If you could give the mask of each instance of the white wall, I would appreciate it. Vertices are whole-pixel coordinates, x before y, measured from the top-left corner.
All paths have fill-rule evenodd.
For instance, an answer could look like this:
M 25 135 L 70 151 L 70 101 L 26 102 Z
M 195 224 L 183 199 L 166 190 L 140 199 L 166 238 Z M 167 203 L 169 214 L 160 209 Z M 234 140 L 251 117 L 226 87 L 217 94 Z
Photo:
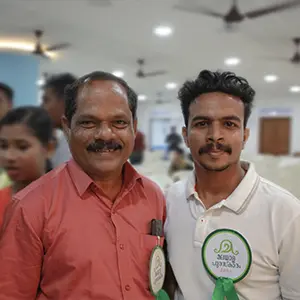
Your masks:
M 300 96 L 298 101 L 263 101 L 257 100 L 251 116 L 249 120 L 248 126 L 250 129 L 250 137 L 248 142 L 244 151 L 245 153 L 250 152 L 254 154 L 258 153 L 259 141 L 259 118 L 268 114 L 265 110 L 269 109 L 270 112 L 274 110 L 281 116 L 288 116 L 292 118 L 291 139 L 291 153 L 300 152 Z M 150 140 L 150 122 L 151 118 L 172 118 L 172 124 L 180 127 L 184 124 L 181 112 L 179 101 L 174 100 L 174 103 L 163 104 L 157 105 L 150 102 L 140 102 L 138 108 L 138 118 L 140 130 L 145 133 L 149 146 Z

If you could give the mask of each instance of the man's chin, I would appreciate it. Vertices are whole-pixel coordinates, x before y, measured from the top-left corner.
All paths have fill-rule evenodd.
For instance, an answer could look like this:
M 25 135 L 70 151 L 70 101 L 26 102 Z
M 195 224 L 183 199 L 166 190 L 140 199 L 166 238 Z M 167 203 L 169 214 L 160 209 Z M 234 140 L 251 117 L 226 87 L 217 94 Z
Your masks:
M 206 170 L 212 172 L 220 172 L 224 171 L 228 169 L 230 165 L 228 163 L 226 164 L 222 164 L 206 163 L 200 163 L 201 166 Z

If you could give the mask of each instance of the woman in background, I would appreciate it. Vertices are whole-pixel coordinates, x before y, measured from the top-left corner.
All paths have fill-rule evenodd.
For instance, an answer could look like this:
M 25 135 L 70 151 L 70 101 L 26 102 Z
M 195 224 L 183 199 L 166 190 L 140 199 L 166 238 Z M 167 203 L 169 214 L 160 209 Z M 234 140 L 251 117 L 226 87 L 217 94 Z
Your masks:
M 30 106 L 16 108 L 10 111 L 7 114 L 0 122 L 0 158 L 4 168 L 13 183 L 10 186 L 0 190 L 0 227 L 1 227 L 5 210 L 13 195 L 43 175 L 52 168 L 49 159 L 54 149 L 53 140 L 53 133 L 52 122 L 46 111 L 40 107 Z

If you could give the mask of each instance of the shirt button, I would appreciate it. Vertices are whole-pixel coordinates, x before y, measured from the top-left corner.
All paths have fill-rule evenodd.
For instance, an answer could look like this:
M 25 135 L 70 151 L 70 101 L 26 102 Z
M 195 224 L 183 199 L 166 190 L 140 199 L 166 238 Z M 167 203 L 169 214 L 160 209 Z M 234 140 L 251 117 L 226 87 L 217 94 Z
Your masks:
M 202 223 L 206 220 L 203 219 L 201 219 L 201 223 Z
M 126 291 L 130 291 L 131 288 L 130 285 L 126 285 L 125 288 Z
M 120 244 L 120 249 L 123 250 L 124 250 L 124 244 Z

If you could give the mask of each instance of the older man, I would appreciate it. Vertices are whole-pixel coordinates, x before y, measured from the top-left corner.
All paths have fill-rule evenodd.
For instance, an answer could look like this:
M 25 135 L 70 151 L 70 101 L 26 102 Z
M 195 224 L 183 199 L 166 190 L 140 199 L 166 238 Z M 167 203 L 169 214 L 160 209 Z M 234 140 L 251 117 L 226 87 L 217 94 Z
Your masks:
M 62 300 L 109 299 L 113 300 L 154 299 L 149 287 L 149 261 L 152 251 L 158 244 L 162 245 L 164 239 L 150 234 L 150 222 L 156 220 L 157 224 L 163 224 L 165 211 L 164 199 L 161 191 L 153 182 L 137 173 L 127 161 L 133 149 L 137 122 L 136 115 L 137 97 L 133 90 L 122 80 L 108 73 L 96 72 L 77 80 L 67 91 L 63 127 L 68 140 L 73 159 L 52 171 L 16 195 L 10 215 L 2 234 L 0 244 L 0 300 L 14 299 L 39 300 L 49 299 Z

